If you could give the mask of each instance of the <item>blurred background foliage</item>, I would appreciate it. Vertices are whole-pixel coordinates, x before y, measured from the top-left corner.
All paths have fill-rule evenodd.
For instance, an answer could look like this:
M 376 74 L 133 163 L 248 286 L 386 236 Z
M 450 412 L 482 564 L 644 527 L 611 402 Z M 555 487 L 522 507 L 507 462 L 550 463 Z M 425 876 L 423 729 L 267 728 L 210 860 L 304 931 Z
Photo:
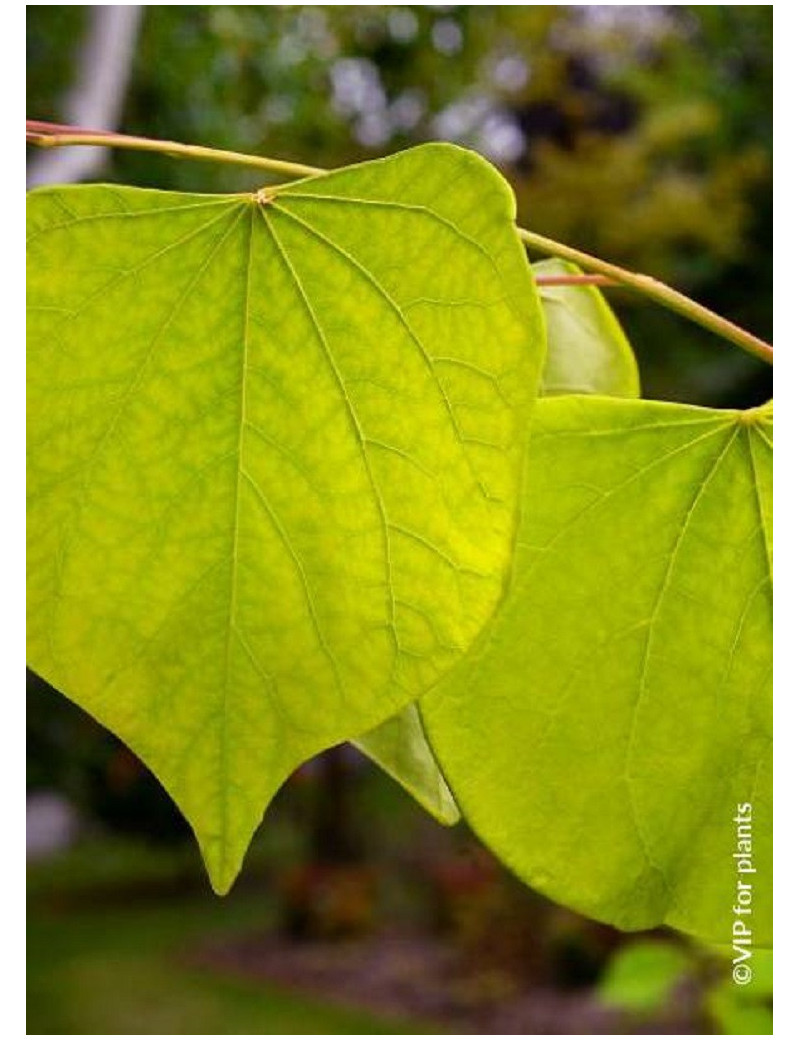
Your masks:
M 520 224 L 666 280 L 765 338 L 771 335 L 771 183 L 772 9 L 768 6 L 324 6 L 156 6 L 145 8 L 120 130 L 333 166 L 378 156 L 430 139 L 449 139 L 476 149 L 499 166 L 517 192 Z M 640 357 L 646 395 L 711 404 L 755 404 L 769 395 L 768 372 L 653 305 L 613 294 Z M 33 7 L 28 13 L 28 115 L 58 120 L 92 7 Z M 227 191 L 255 187 L 259 175 L 230 167 L 182 162 L 158 156 L 116 152 L 105 174 L 106 179 L 180 190 Z
M 430 139 L 447 139 L 478 150 L 498 166 L 514 187 L 521 225 L 669 282 L 764 338 L 771 339 L 772 231 L 772 6 L 185 6 L 143 7 L 120 126 L 124 132 L 264 154 L 326 167 L 377 157 Z M 222 905 L 207 893 L 185 824 L 160 788 L 132 755 L 73 706 L 32 676 L 29 683 L 29 789 L 64 794 L 77 813 L 84 844 L 37 865 L 32 872 L 31 1032 L 425 1032 L 429 1015 L 442 1028 L 442 1008 L 412 1000 L 394 1025 L 279 996 L 275 989 L 230 990 L 179 959 L 211 934 L 229 936 L 224 953 L 241 977 L 250 962 L 233 940 L 254 927 L 304 941 L 371 935 L 410 925 L 459 951 L 459 967 L 444 986 L 425 951 L 416 958 L 447 993 L 453 1028 L 507 1032 L 651 1031 L 655 1020 L 678 1032 L 737 1032 L 742 1000 L 703 956 L 664 936 L 680 955 L 632 954 L 620 969 L 616 959 L 630 947 L 625 937 L 552 906 L 521 887 L 479 849 L 462 826 L 448 832 L 431 825 L 405 796 L 349 751 L 334 751 L 298 773 L 271 809 L 237 893 Z M 727 407 L 756 405 L 771 395 L 771 373 L 765 366 L 654 305 L 614 289 L 608 294 L 638 355 L 645 396 Z M 28 117 L 60 121 L 83 58 L 82 44 L 96 8 L 81 6 L 28 7 Z M 180 191 L 239 191 L 258 186 L 259 174 L 233 167 L 116 151 L 97 178 Z M 768 1011 L 768 986 L 741 1011 L 762 1026 Z M 607 996 L 631 991 L 636 1003 L 610 1019 Z M 539 1003 L 524 1004 L 531 986 Z

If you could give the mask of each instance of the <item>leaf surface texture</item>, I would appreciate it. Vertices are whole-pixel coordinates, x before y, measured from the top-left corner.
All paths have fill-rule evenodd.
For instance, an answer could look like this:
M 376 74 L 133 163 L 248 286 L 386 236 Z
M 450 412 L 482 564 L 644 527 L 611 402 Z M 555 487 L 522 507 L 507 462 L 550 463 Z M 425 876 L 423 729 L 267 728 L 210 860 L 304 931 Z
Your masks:
M 195 829 L 215 889 L 227 890 L 272 793 L 298 764 L 322 749 L 369 729 L 424 692 L 458 659 L 490 617 L 507 581 L 529 417 L 543 359 L 541 320 L 513 223 L 513 198 L 504 181 L 479 157 L 452 146 L 433 145 L 250 196 L 194 196 L 104 185 L 40 190 L 29 196 L 29 661 L 33 668 L 127 742 L 160 779 Z
M 541 400 L 536 406 L 522 522 L 510 595 L 476 647 L 422 703 L 424 724 L 448 783 L 465 817 L 488 846 L 531 886 L 581 912 L 624 929 L 646 929 L 665 923 L 713 941 L 729 941 L 737 880 L 754 883 L 752 926 L 756 945 L 769 945 L 771 933 L 771 550 L 771 406 L 742 414 L 643 401 L 564 397 Z M 755 874 L 736 872 L 738 839 L 749 840 Z M 752 805 L 752 822 L 742 834 L 734 819 L 741 803 Z

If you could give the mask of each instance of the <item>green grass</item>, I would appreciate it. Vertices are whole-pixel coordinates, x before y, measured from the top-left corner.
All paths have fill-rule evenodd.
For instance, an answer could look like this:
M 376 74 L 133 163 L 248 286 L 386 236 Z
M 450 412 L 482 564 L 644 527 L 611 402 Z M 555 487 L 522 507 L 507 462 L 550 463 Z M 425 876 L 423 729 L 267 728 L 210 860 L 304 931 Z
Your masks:
M 413 1022 L 382 1019 L 370 1013 L 329 1004 L 267 984 L 232 979 L 189 965 L 188 958 L 200 943 L 266 929 L 274 923 L 274 909 L 266 882 L 263 891 L 241 891 L 221 901 L 209 891 L 191 889 L 186 895 L 111 899 L 115 886 L 120 893 L 140 876 L 141 853 L 132 847 L 126 872 L 124 851 L 116 844 L 104 860 L 101 846 L 74 853 L 47 867 L 39 866 L 30 875 L 28 921 L 28 1034 L 92 1033 L 249 1034 L 423 1033 L 437 1031 Z M 147 876 L 163 874 L 151 864 Z M 108 863 L 108 873 L 98 863 Z

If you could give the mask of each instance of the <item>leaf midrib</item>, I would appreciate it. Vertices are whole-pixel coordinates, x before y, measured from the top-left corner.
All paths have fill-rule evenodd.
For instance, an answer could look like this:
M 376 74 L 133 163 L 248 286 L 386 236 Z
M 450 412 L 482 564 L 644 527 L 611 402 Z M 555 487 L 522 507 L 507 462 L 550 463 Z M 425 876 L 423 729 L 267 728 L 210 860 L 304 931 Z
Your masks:
M 230 662 L 231 636 L 238 629 L 236 615 L 239 534 L 241 514 L 241 490 L 243 470 L 244 433 L 247 413 L 247 388 L 250 299 L 255 209 L 251 206 L 248 232 L 243 321 L 241 384 L 239 403 L 238 441 L 236 455 L 237 465 L 233 517 L 230 572 L 229 576 L 230 594 L 226 635 L 223 690 L 220 717 L 219 751 L 220 829 L 220 862 L 218 870 L 211 872 L 219 878 L 225 874 L 229 826 L 228 798 L 230 767 L 229 730 L 229 707 L 231 667 Z

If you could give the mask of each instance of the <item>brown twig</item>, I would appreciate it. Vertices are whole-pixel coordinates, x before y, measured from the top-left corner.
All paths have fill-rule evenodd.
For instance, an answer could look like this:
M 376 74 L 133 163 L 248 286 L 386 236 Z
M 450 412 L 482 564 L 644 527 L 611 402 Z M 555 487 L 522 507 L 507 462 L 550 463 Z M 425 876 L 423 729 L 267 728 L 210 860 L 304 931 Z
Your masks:
M 563 275 L 537 275 L 533 279 L 538 286 L 547 287 L 572 286 L 590 286 L 613 287 L 619 286 L 619 282 L 604 275 L 589 274 Z

